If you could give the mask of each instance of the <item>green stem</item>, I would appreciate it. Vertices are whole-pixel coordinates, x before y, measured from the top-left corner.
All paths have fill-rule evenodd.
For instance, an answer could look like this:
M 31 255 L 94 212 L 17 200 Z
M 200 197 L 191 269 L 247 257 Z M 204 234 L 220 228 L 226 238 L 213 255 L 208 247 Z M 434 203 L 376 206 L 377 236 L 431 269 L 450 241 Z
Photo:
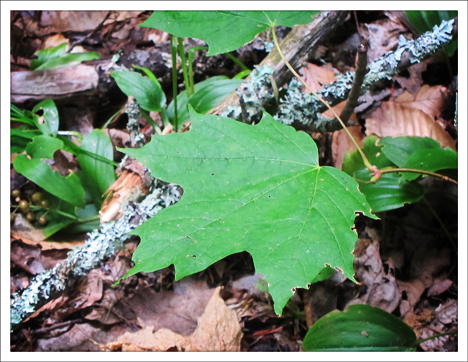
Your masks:
M 251 70 L 248 67 L 237 58 L 230 53 L 226 53 L 227 56 L 237 65 L 243 70 L 245 71 L 247 70 Z
M 171 35 L 171 45 L 172 67 L 172 79 L 173 91 L 174 113 L 174 122 L 173 126 L 176 133 L 178 129 L 178 125 L 177 102 L 177 95 L 178 91 L 177 82 L 177 39 L 175 36 Z
M 303 85 L 329 109 L 340 123 L 343 128 L 357 149 L 360 154 L 367 169 L 373 173 L 373 174 L 378 173 L 379 170 L 375 166 L 371 165 L 369 161 L 358 144 L 349 131 L 344 123 L 339 116 L 331 106 L 314 91 L 310 88 L 302 78 L 294 69 L 287 60 L 283 54 L 279 45 L 277 38 L 276 33 L 274 29 L 272 29 L 272 34 L 275 45 L 278 51 L 281 58 L 285 64 L 289 69 L 299 80 Z
M 448 332 L 436 334 L 432 336 L 416 341 L 414 345 L 416 346 L 417 345 L 436 338 L 448 335 L 457 335 L 458 333 L 458 331 L 451 331 L 453 332 Z
M 77 137 L 80 141 L 80 143 L 83 139 L 83 137 L 81 133 L 76 131 L 59 131 L 58 130 L 57 135 L 66 136 L 72 136 Z
M 125 108 L 124 107 L 120 109 L 109 118 L 107 122 L 103 125 L 101 129 L 103 130 L 107 128 L 110 123 L 119 115 L 120 115 Z
M 100 219 L 100 215 L 96 215 L 88 218 L 82 219 L 79 218 L 75 216 L 59 210 L 55 209 L 46 209 L 36 205 L 30 205 L 30 209 L 35 210 L 44 210 L 46 215 L 47 214 L 51 212 L 55 213 L 74 220 L 77 223 L 85 223 L 91 221 L 99 220 Z
M 379 170 L 379 175 L 375 176 L 371 179 L 371 183 L 376 181 L 381 177 L 376 177 L 382 175 L 386 173 L 397 173 L 402 172 L 415 173 L 427 175 L 435 177 L 440 178 L 446 181 L 449 181 L 457 185 L 459 185 L 457 181 L 452 179 L 447 176 L 432 172 L 428 171 L 415 169 L 401 168 L 391 168 L 393 169 L 389 169 Z
M 200 46 L 201 47 L 194 47 L 189 50 L 188 55 L 188 70 L 189 74 L 190 90 L 192 95 L 195 91 L 194 90 L 194 83 L 193 64 L 193 59 L 195 51 L 200 50 L 208 49 L 208 47 L 204 47 Z
M 449 232 L 440 218 L 436 212 L 432 207 L 425 197 L 423 197 L 423 200 L 428 208 L 434 216 L 441 226 L 445 234 L 451 243 L 458 255 L 458 247 L 454 240 L 452 238 Z
M 178 41 L 179 53 L 180 54 L 183 73 L 184 82 L 186 91 L 188 96 L 189 98 L 192 94 L 190 87 L 190 85 L 187 67 L 185 53 L 185 51 L 182 38 L 178 37 Z

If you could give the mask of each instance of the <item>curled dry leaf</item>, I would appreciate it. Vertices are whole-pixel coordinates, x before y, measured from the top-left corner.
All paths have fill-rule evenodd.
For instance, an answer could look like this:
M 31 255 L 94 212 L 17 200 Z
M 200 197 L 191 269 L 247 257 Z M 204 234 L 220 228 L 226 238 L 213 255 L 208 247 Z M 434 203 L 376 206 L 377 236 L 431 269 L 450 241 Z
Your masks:
M 366 135 L 374 134 L 380 137 L 412 136 L 425 137 L 430 137 L 441 143 L 441 147 L 448 147 L 456 149 L 454 140 L 433 118 L 423 111 L 412 106 L 389 101 L 382 103 L 381 107 L 374 111 L 371 117 L 366 120 Z
M 117 341 L 101 347 L 104 350 L 113 350 L 120 349 L 123 351 L 184 351 L 240 351 L 240 342 L 243 335 L 237 319 L 236 313 L 232 310 L 227 308 L 222 298 L 219 296 L 220 288 L 217 288 L 210 300 L 203 315 L 198 320 L 198 325 L 194 333 L 188 336 L 183 336 L 168 329 L 160 329 L 153 334 L 153 327 L 148 326 L 135 333 L 126 333 L 118 338 Z

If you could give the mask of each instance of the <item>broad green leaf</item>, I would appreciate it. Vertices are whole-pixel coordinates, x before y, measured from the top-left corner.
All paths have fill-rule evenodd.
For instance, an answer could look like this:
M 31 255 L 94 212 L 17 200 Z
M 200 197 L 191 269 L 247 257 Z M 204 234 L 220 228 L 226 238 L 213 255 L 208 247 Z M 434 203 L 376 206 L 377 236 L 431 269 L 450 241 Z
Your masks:
M 40 135 L 42 136 L 37 136 L 26 146 L 26 150 L 27 154 L 33 158 L 42 159 L 40 158 L 52 159 L 55 152 L 63 147 L 63 142 L 57 138 L 48 136 Z
M 21 154 L 14 158 L 13 166 L 15 170 L 48 192 L 76 206 L 82 207 L 86 206 L 83 199 L 84 193 L 83 188 L 76 174 L 72 173 L 66 177 L 62 176 L 56 171 L 40 159 L 29 159 L 25 154 Z
M 35 54 L 38 58 L 39 59 L 34 59 L 31 61 L 30 70 L 35 70 L 40 66 L 50 60 L 56 58 L 60 57 L 65 54 L 66 50 L 67 43 L 65 42 L 53 48 L 49 48 L 37 51 Z
M 297 24 L 306 24 L 312 22 L 312 16 L 320 12 L 318 11 L 156 11 L 140 26 L 159 29 L 180 37 L 198 38 L 208 43 L 209 49 L 207 56 L 230 52 L 243 46 L 253 40 L 257 34 L 269 28 L 279 25 L 291 27 Z
M 381 151 L 399 167 L 433 172 L 441 170 L 454 169 L 458 169 L 458 153 L 450 148 L 442 149 L 438 142 L 428 137 L 407 137 L 384 137 L 379 142 L 383 147 Z M 402 178 L 405 180 L 415 180 L 420 174 L 404 172 Z
M 135 97 L 139 105 L 145 110 L 158 112 L 165 108 L 166 102 L 166 97 L 159 83 L 153 82 L 155 81 L 147 77 L 143 77 L 140 73 L 127 71 L 115 71 L 110 74 L 115 80 L 117 84 L 124 94 Z
M 157 216 L 138 227 L 134 233 L 140 236 L 142 241 L 133 256 L 135 266 L 127 275 L 158 270 L 174 263 L 177 279 L 200 271 L 230 254 L 246 251 L 252 255 L 256 270 L 266 277 L 275 305 L 275 310 L 279 315 L 296 287 L 305 287 L 328 265 L 342 269 L 345 275 L 353 280 L 353 250 L 358 236 L 352 228 L 356 214 L 361 212 L 374 218 L 364 197 L 358 190 L 358 185 L 352 178 L 336 168 L 319 166 L 317 146 L 310 136 L 278 122 L 265 113 L 260 123 L 253 126 L 222 117 L 198 114 L 190 109 L 192 127 L 189 132 L 152 137 L 152 142 L 140 149 L 124 149 L 125 153 L 135 158 L 149 168 L 153 176 L 180 185 L 185 193 L 178 203 L 159 212 Z
M 86 53 L 72 53 L 65 56 L 54 58 L 49 60 L 36 68 L 35 70 L 55 69 L 58 68 L 70 66 L 79 64 L 85 61 L 95 60 L 96 59 L 100 59 L 100 55 L 96 52 L 88 52 Z
M 361 156 L 357 150 L 351 153 L 346 153 L 343 162 L 342 170 L 359 181 L 359 189 L 365 196 L 370 205 L 373 212 L 381 212 L 403 207 L 405 204 L 420 201 L 424 194 L 423 186 L 416 182 L 400 182 L 401 176 L 395 173 L 384 174 L 375 184 L 369 183 L 372 176 L 364 164 Z M 380 169 L 389 168 L 395 168 L 396 166 L 387 156 L 382 150 L 382 146 L 377 143 L 379 139 L 375 136 L 367 136 L 363 142 L 363 151 L 371 164 L 376 166 Z
M 351 351 L 355 352 L 364 351 L 374 352 L 385 351 L 415 351 L 416 336 L 412 328 L 396 317 L 389 313 L 378 308 L 365 305 L 353 305 L 348 307 L 346 311 L 342 312 L 337 310 L 329 313 L 317 321 L 309 330 L 303 342 L 302 347 L 305 351 L 320 351 L 324 352 L 339 351 Z
M 198 83 L 194 87 L 195 92 L 188 100 L 186 90 L 180 93 L 177 98 L 177 102 L 178 120 L 179 124 L 188 120 L 189 119 L 188 104 L 189 104 L 194 108 L 196 112 L 204 114 L 218 105 L 244 81 L 240 79 L 238 80 L 230 79 L 225 76 L 215 76 Z M 174 102 L 172 101 L 167 108 L 167 114 L 170 119 L 174 120 Z
M 44 100 L 35 106 L 32 111 L 33 115 L 33 119 L 36 126 L 44 135 L 49 136 L 57 136 L 59 125 L 59 116 L 58 111 L 55 104 L 52 100 Z
M 96 208 L 100 209 L 103 199 L 103 195 L 109 187 L 116 179 L 115 174 L 114 167 L 108 163 L 103 162 L 88 154 L 80 153 L 78 156 L 78 161 L 83 172 L 86 184 L 90 191 Z M 113 159 L 113 148 L 112 143 L 109 137 L 103 130 L 95 129 L 84 138 L 80 148 L 111 160 Z

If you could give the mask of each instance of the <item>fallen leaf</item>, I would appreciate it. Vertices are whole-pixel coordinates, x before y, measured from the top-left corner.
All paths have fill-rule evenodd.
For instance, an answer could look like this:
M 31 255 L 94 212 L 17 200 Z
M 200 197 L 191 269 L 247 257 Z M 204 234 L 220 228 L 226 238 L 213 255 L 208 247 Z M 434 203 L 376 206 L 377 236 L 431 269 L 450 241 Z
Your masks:
M 400 291 L 401 297 L 400 308 L 399 308 L 401 316 L 406 316 L 407 313 L 412 313 L 414 307 L 419 301 L 421 296 L 426 289 L 424 283 L 418 279 L 407 281 L 403 281 L 397 280 L 398 288 L 399 293 Z
M 441 114 L 444 109 L 446 105 L 446 99 L 449 94 L 449 90 L 445 87 L 440 85 L 436 86 L 423 85 L 415 98 L 410 92 L 406 92 L 397 97 L 395 101 L 396 103 L 403 104 L 419 109 L 427 114 L 434 119 Z
M 224 351 L 240 351 L 240 342 L 243 335 L 237 319 L 236 313 L 232 310 L 227 308 L 222 298 L 219 297 L 220 288 L 218 287 L 206 307 L 204 314 L 199 318 L 197 327 L 193 334 L 187 336 L 183 336 L 168 329 L 160 329 L 153 334 L 153 327 L 147 326 L 140 331 L 135 333 L 126 333 L 118 338 L 117 341 L 101 347 L 104 350 L 140 351 L 215 351 L 219 352 Z
M 432 296 L 441 294 L 450 288 L 450 287 L 453 283 L 452 281 L 448 279 L 444 279 L 436 278 L 433 285 L 428 289 L 428 293 L 427 294 L 429 297 Z
M 390 19 L 386 17 L 369 24 L 364 24 L 363 28 L 360 35 L 369 39 L 369 49 L 367 53 L 368 62 L 371 62 L 377 59 L 383 55 L 395 49 L 399 42 L 399 36 L 405 34 L 407 39 L 411 37 L 411 36 L 405 26 L 404 27 L 398 19 Z
M 95 29 L 104 19 L 108 12 L 107 10 L 105 11 L 41 11 L 41 19 L 40 23 L 41 27 L 46 27 L 50 26 L 52 31 L 58 33 L 68 31 L 80 32 Z
M 389 102 L 383 102 L 379 108 L 373 112 L 371 118 L 366 119 L 366 135 L 374 134 L 380 137 L 412 136 L 427 137 L 432 138 L 441 143 L 441 147 L 449 147 L 456 149 L 454 140 L 432 117 L 419 109 L 403 104 L 387 101 Z
M 347 133 L 343 130 L 333 132 L 332 146 L 332 150 L 333 164 L 336 168 L 341 169 L 345 153 L 354 151 L 356 148 L 354 144 L 351 140 Z M 362 147 L 362 143 L 365 136 L 361 130 L 361 126 L 351 126 L 347 128 L 361 148 Z
M 309 62 L 306 66 L 301 69 L 301 72 L 306 83 L 309 87 L 315 91 L 321 90 L 322 85 L 326 85 L 330 83 L 335 81 L 335 74 L 339 73 L 338 70 L 326 65 L 322 66 L 318 66 Z M 310 93 L 308 89 L 304 90 L 308 93 Z
M 373 240 L 359 238 L 354 252 L 356 257 L 355 260 L 356 279 L 367 286 L 366 292 L 358 298 L 351 301 L 348 305 L 359 304 L 365 304 L 380 308 L 390 313 L 396 309 L 400 301 L 400 295 L 398 291 L 397 281 L 394 276 L 394 269 L 391 258 L 385 263 L 388 267 L 388 272 L 386 272 L 380 256 L 379 247 L 379 239 L 373 236 Z

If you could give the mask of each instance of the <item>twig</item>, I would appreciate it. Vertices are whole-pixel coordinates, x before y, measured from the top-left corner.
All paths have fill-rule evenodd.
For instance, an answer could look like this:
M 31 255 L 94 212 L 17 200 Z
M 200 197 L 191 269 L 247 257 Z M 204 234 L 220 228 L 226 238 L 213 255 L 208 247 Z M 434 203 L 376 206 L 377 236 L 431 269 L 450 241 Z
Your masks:
M 359 104 L 358 99 L 361 94 L 362 84 L 367 71 L 367 60 L 368 42 L 362 42 L 358 47 L 358 57 L 356 69 L 354 82 L 351 91 L 350 91 L 346 105 L 342 112 L 341 111 L 340 117 L 344 123 L 347 123 L 354 110 Z

